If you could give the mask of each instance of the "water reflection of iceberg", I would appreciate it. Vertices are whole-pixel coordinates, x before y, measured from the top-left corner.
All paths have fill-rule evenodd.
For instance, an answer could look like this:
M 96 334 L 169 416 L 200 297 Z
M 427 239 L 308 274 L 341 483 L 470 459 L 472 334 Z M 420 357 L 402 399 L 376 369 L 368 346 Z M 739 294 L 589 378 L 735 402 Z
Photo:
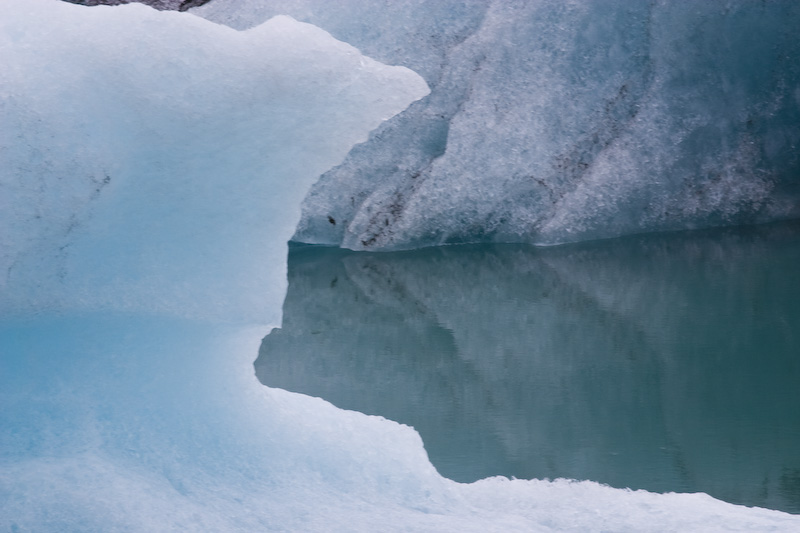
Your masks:
M 431 459 L 441 473 L 456 480 L 469 481 L 496 474 L 525 478 L 566 477 L 597 480 L 615 486 L 664 491 L 703 491 L 727 501 L 800 512 L 800 270 L 800 225 L 793 223 L 745 229 L 639 237 L 548 249 L 513 246 L 450 247 L 391 254 L 363 254 L 323 248 L 295 248 L 289 258 L 289 289 L 284 308 L 284 326 L 264 339 L 255 368 L 262 383 L 325 398 L 340 407 L 376 414 L 414 426 L 422 436 Z

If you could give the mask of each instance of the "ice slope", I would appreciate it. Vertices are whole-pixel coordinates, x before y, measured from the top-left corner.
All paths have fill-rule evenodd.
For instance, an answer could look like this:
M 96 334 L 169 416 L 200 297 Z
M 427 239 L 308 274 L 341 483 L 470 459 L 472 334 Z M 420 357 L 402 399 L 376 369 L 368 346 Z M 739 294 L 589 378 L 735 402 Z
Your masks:
M 593 2 L 552 0 L 516 1 L 498 0 L 436 1 L 216 0 L 192 12 L 242 29 L 281 12 L 314 23 L 379 60 L 406 65 L 423 75 L 432 88 L 430 96 L 383 125 L 366 144 L 354 148 L 341 166 L 325 174 L 303 202 L 303 217 L 293 239 L 303 242 L 333 244 L 357 250 L 410 248 L 456 242 L 525 242 L 549 244 L 649 231 L 759 222 L 800 216 L 800 44 L 794 32 L 800 21 L 800 4 L 792 0 L 769 2 L 714 0 L 699 2 L 605 0 Z
M 249 367 L 268 325 L 277 325 L 285 282 L 286 240 L 294 229 L 305 188 L 370 130 L 427 91 L 421 80 L 408 70 L 383 67 L 315 28 L 280 17 L 243 34 L 191 16 L 136 6 L 90 9 L 55 0 L 0 0 L 0 157 L 3 318 L 0 333 L 0 525 L 8 531 L 339 531 L 754 530 L 797 530 L 800 518 L 776 512 L 731 506 L 702 495 L 663 495 L 615 490 L 596 484 L 492 479 L 464 486 L 439 477 L 428 461 L 418 435 L 410 428 L 375 417 L 339 410 L 320 400 L 262 387 Z

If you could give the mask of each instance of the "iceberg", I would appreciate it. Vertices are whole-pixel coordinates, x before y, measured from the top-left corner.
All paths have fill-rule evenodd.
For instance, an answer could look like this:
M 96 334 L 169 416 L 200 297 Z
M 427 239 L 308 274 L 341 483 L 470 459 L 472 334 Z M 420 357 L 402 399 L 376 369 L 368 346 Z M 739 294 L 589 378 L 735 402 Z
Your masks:
M 423 79 L 405 67 L 387 67 L 312 26 L 281 16 L 242 32 L 186 14 L 158 11 L 139 5 L 88 8 L 54 0 L 0 0 L 0 204 L 0 528 L 11 531 L 517 531 L 798 530 L 800 518 L 785 513 L 729 505 L 702 494 L 662 494 L 614 489 L 593 482 L 488 479 L 465 485 L 438 476 L 415 430 L 383 418 L 338 409 L 323 400 L 260 386 L 250 367 L 262 337 L 281 321 L 281 304 L 286 288 L 286 244 L 300 219 L 300 204 L 310 184 L 389 118 L 429 91 Z
M 431 87 L 431 94 L 379 128 L 365 144 L 355 147 L 340 166 L 324 174 L 303 202 L 303 216 L 293 239 L 299 242 L 336 245 L 356 250 L 388 250 L 467 242 L 521 242 L 546 245 L 644 232 L 756 223 L 800 217 L 800 43 L 793 34 L 800 18 L 800 5 L 792 0 L 765 3 L 746 0 L 688 3 L 665 0 L 588 2 L 479 0 L 430 2 L 407 0 L 401 2 L 298 0 L 216 0 L 192 12 L 241 29 L 277 14 L 287 14 L 319 26 L 381 61 L 405 65 L 422 74 Z

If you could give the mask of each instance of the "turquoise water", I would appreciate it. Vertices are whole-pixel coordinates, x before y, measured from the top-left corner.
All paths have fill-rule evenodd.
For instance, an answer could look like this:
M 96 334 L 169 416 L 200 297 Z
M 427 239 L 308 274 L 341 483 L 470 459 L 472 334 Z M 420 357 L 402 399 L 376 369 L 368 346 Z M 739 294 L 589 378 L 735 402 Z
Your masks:
M 284 308 L 284 326 L 265 337 L 254 367 L 263 384 L 321 397 L 339 407 L 381 416 L 413 426 L 421 435 L 432 463 L 445 476 L 464 483 L 489 476 L 590 479 L 614 486 L 662 492 L 704 492 L 726 501 L 800 513 L 800 223 L 795 222 L 745 228 L 642 236 L 551 248 L 510 245 L 447 247 L 396 253 L 371 254 L 316 247 L 294 247 L 289 258 L 289 288 Z

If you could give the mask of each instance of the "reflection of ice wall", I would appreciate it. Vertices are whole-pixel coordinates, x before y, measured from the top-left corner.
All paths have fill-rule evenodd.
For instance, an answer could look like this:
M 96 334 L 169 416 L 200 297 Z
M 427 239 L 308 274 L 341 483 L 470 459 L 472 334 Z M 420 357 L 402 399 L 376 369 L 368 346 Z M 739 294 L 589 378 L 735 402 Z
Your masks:
M 62 2 L 1 0 L 0 34 L 3 64 L 0 75 L 0 281 L 2 309 L 41 310 L 47 308 L 156 310 L 180 314 L 276 324 L 285 288 L 285 247 L 299 217 L 301 199 L 317 176 L 340 161 L 354 144 L 365 139 L 369 131 L 428 91 L 422 79 L 406 68 L 383 66 L 317 28 L 282 16 L 243 33 L 184 14 L 156 11 L 139 4 L 110 8 L 84 8 Z
M 745 0 L 696 2 L 587 2 L 486 0 L 427 2 L 408 0 L 402 2 L 301 0 L 217 0 L 192 12 L 237 27 L 247 27 L 282 12 L 317 25 L 384 62 L 406 65 L 424 76 L 433 93 L 385 125 L 366 144 L 356 147 L 341 166 L 325 174 L 305 200 L 303 217 L 294 238 L 304 242 L 336 244 L 355 249 L 393 249 L 466 241 L 561 242 L 644 231 L 763 221 L 800 216 L 800 45 L 794 30 L 800 20 L 800 4 L 792 0 L 764 3 Z
M 392 254 L 367 254 L 304 246 L 290 254 L 289 281 L 283 325 L 264 339 L 255 368 L 263 384 L 324 398 L 342 408 L 382 415 L 418 429 L 432 462 L 442 474 L 462 482 L 499 474 L 521 478 L 586 478 L 617 486 L 661 491 L 702 492 L 733 502 L 800 512 L 800 463 L 799 368 L 800 339 L 794 332 L 800 322 L 800 223 L 732 230 L 609 240 L 548 249 L 514 246 L 444 247 Z

